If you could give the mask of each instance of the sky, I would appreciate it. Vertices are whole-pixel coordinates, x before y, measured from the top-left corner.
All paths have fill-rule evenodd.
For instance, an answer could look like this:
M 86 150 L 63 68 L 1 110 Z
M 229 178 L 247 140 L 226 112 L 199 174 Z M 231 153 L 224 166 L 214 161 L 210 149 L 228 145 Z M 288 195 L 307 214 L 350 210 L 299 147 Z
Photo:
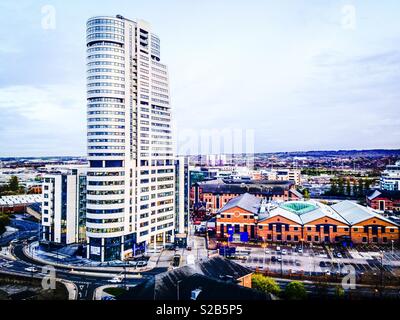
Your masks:
M 177 153 L 229 153 L 236 148 L 258 152 L 353 149 L 400 148 L 400 39 L 400 1 L 351 0 L 265 1 L 205 0 L 200 1 L 178 0 L 78 1 L 0 0 L 0 156 L 52 156 L 57 155 L 84 156 L 86 152 L 86 73 L 85 32 L 87 19 L 92 16 L 121 14 L 129 19 L 142 19 L 151 23 L 152 29 L 161 39 L 161 61 L 167 64 L 169 69 Z

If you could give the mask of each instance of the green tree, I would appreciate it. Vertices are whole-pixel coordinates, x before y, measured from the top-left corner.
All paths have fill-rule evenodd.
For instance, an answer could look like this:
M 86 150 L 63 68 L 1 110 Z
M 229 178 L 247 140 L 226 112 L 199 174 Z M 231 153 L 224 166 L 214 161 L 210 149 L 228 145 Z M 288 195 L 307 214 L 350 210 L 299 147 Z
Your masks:
M 306 299 L 307 295 L 307 292 L 305 288 L 303 283 L 298 281 L 292 281 L 286 286 L 285 291 L 285 297 L 290 300 L 299 300 Z
M 260 274 L 253 274 L 252 277 L 252 288 L 263 292 L 270 293 L 276 295 L 278 295 L 281 291 L 279 286 L 274 279 L 265 276 Z
M 346 182 L 346 195 L 351 196 L 351 188 L 350 179 L 347 179 Z
M 364 194 L 364 182 L 362 178 L 361 178 L 359 179 L 358 180 L 358 196 L 363 196 Z
M 370 188 L 372 183 L 372 179 L 366 179 L 364 183 L 364 187 L 366 191 L 369 191 Z
M 4 214 L 1 214 L 0 212 L 0 234 L 2 234 L 6 229 L 5 227 L 8 225 L 10 220 L 8 215 Z
M 18 192 L 20 188 L 19 183 L 18 177 L 16 176 L 11 176 L 9 180 L 8 189 L 13 192 Z
M 338 194 L 340 195 L 344 195 L 344 180 L 341 176 L 338 180 Z
M 337 195 L 338 192 L 337 183 L 336 179 L 332 179 L 330 180 L 331 184 L 331 185 L 329 193 L 331 195 Z
M 339 299 L 343 299 L 345 296 L 345 290 L 340 286 L 336 286 L 335 289 L 335 297 Z
M 308 189 L 306 187 L 303 191 L 303 195 L 306 200 L 310 199 L 310 193 Z

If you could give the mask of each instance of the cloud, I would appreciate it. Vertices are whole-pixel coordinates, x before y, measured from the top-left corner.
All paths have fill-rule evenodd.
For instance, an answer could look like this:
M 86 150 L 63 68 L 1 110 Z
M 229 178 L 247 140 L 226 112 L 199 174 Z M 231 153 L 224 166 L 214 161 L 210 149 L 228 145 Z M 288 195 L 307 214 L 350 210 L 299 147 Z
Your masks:
M 80 86 L 55 86 L 13 86 L 0 88 L 0 156 L 65 155 L 85 155 L 85 105 L 84 92 Z

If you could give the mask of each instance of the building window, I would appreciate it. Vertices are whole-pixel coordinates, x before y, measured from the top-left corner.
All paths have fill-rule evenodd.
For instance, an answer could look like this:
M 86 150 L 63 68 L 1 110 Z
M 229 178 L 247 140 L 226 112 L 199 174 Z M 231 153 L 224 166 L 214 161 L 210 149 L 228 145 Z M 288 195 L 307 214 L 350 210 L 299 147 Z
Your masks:
M 291 241 L 291 235 L 287 235 L 287 241 Z
M 367 237 L 363 237 L 362 240 L 363 243 L 366 243 L 367 241 Z
M 294 241 L 298 241 L 299 240 L 297 235 L 294 236 Z
M 312 238 L 309 234 L 307 237 L 307 241 L 311 242 L 312 240 Z

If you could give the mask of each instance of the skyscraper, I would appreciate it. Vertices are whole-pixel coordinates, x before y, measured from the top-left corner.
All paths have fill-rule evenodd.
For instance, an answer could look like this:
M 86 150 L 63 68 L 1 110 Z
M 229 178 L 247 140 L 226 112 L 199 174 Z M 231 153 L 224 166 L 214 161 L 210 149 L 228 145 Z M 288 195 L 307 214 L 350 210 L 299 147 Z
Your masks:
M 115 17 L 95 17 L 88 20 L 87 25 L 87 121 L 88 155 L 86 231 L 88 246 L 88 258 L 100 261 L 123 259 L 125 255 L 147 248 L 173 241 L 175 217 L 174 199 L 175 195 L 174 156 L 172 141 L 171 115 L 167 66 L 160 62 L 160 40 L 151 30 L 150 25 L 142 20 L 132 21 L 119 15 Z

